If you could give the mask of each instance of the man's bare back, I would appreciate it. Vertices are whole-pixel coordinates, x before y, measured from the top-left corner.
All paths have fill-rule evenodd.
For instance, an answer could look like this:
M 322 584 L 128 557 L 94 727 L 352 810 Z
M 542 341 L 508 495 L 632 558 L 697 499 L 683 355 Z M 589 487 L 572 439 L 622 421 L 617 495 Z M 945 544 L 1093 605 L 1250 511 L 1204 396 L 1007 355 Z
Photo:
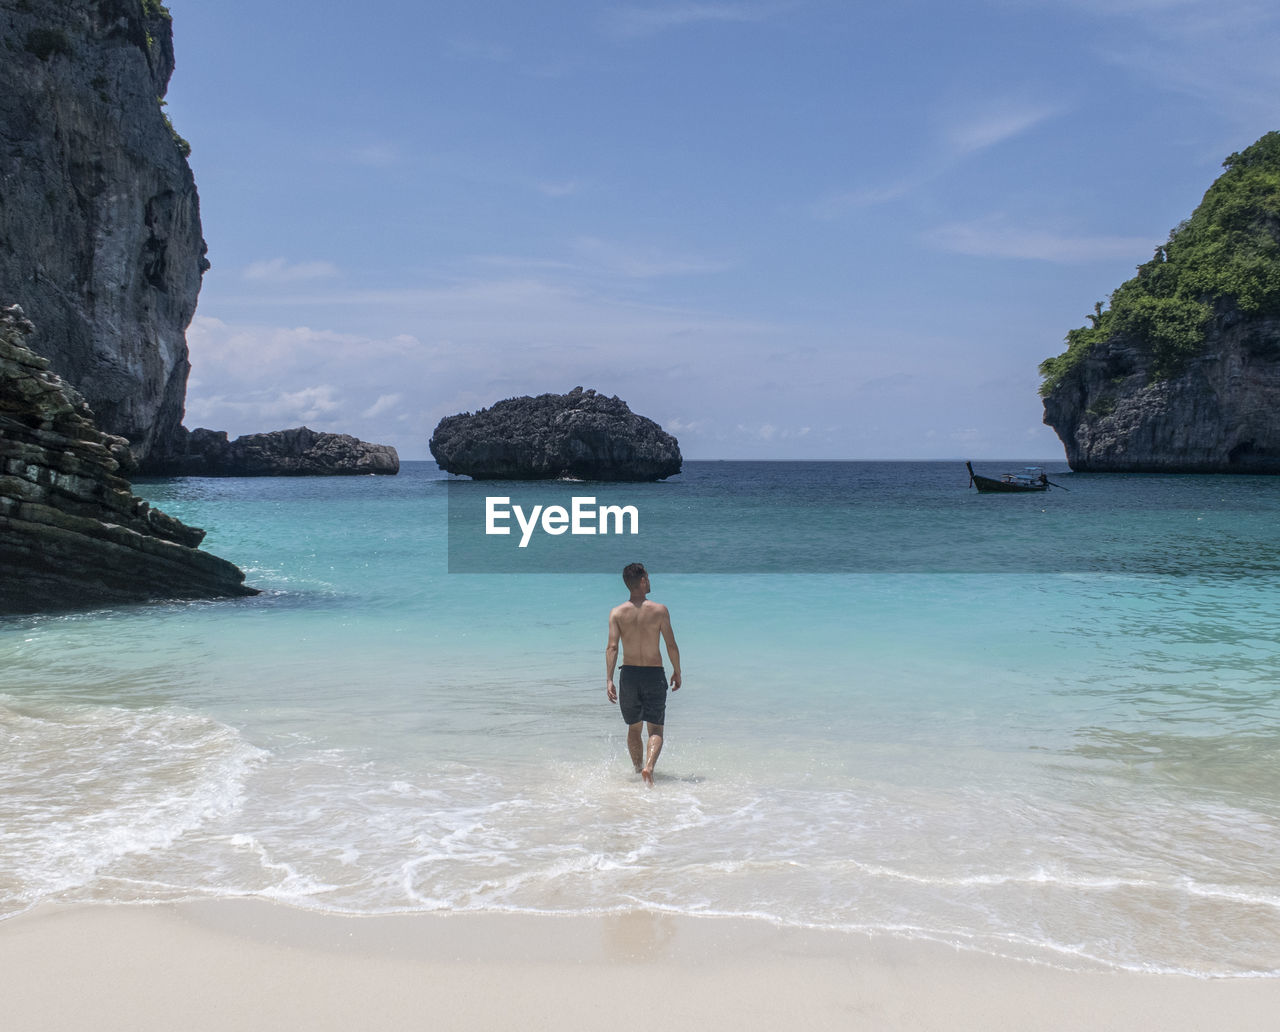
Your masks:
M 664 642 L 673 667 L 669 688 L 675 692 L 681 685 L 680 659 L 667 606 L 645 599 L 650 589 L 648 576 L 641 564 L 631 564 L 623 573 L 631 596 L 628 601 L 612 609 L 609 618 L 609 633 L 606 651 L 607 695 L 610 702 L 619 703 L 619 692 L 614 683 L 614 673 L 621 647 L 624 658 L 622 673 L 623 715 L 628 724 L 628 749 L 636 769 L 647 784 L 653 785 L 653 769 L 662 748 L 665 714 L 666 681 L 660 642 Z M 648 749 L 643 749 L 640 732 L 646 722 L 649 733 Z
M 662 666 L 663 662 L 659 642 L 663 631 L 671 628 L 667 606 L 645 599 L 638 605 L 629 601 L 615 607 L 610 614 L 610 625 L 616 625 L 621 645 L 623 664 L 639 666 Z

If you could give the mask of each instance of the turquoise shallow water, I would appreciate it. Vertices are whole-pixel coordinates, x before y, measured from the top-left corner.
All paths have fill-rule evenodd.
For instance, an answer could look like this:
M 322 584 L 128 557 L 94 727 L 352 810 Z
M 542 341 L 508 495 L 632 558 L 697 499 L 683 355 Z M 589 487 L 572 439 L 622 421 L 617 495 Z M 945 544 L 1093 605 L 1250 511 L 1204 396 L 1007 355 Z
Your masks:
M 589 912 L 645 907 L 920 937 L 1068 966 L 1272 975 L 1280 971 L 1280 665 L 1275 646 L 1280 600 L 1273 573 L 1280 483 L 1268 478 L 1091 477 L 1050 472 L 1070 493 L 980 499 L 951 464 L 698 464 L 643 496 L 647 524 L 683 529 L 702 552 L 665 567 L 661 538 L 641 539 L 657 598 L 671 605 L 687 686 L 671 700 L 658 788 L 641 790 L 625 756 L 623 723 L 602 692 L 606 613 L 625 594 L 617 574 L 449 574 L 448 490 L 433 466 L 410 463 L 399 478 L 156 481 L 138 486 L 157 506 L 209 530 L 206 547 L 241 564 L 264 595 L 241 601 L 143 606 L 0 622 L 0 913 L 15 913 L 46 899 L 140 901 L 251 895 L 337 912 L 482 909 Z M 836 572 L 761 572 L 798 554 L 832 557 Z M 790 542 L 761 514 L 770 500 L 789 509 Z M 874 562 L 844 544 L 875 541 Z

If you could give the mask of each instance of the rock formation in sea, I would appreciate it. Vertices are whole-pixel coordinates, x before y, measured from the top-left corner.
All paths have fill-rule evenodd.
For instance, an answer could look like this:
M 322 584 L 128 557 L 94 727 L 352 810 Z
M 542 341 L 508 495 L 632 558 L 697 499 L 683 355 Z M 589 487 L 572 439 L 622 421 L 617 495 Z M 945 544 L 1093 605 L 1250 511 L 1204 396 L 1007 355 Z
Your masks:
M 189 364 L 184 334 L 194 312 L 206 262 L 195 182 L 186 158 L 189 148 L 174 131 L 161 106 L 175 64 L 169 13 L 158 0 L 20 0 L 0 4 L 0 34 L 5 42 L 0 77 L 0 299 L 19 303 L 39 330 L 30 347 L 51 361 L 53 370 L 80 389 L 105 432 L 128 438 L 136 459 L 144 465 L 163 449 L 181 423 Z
M 1111 296 L 1109 307 L 1097 304 L 1090 325 L 1067 333 L 1068 351 L 1043 363 L 1044 422 L 1053 427 L 1064 444 L 1069 465 L 1076 471 L 1196 473 L 1280 473 L 1280 278 L 1280 133 L 1271 132 L 1241 153 L 1232 155 L 1194 213 L 1172 232 L 1167 243 Z
M 0 571 L 0 614 L 177 598 L 182 599 L 254 595 L 257 591 L 244 585 L 244 575 L 236 566 L 198 548 L 205 531 L 185 525 L 135 496 L 125 475 L 134 465 L 126 439 L 100 431 L 84 398 L 49 369 L 50 362 L 24 345 L 34 329 L 16 305 L 0 311 Z
M 682 460 L 677 440 L 652 420 L 632 413 L 625 401 L 578 387 L 564 395 L 548 394 L 507 399 L 481 411 L 450 416 L 440 420 L 428 445 L 441 470 L 478 479 L 534 479 L 567 478 L 614 481 L 657 481 L 681 472 Z
M 193 431 L 182 430 L 179 443 L 156 471 L 164 475 L 234 477 L 251 476 L 318 476 L 380 474 L 394 475 L 400 470 L 396 449 L 386 445 L 370 444 L 349 435 L 317 432 L 304 427 L 242 436 L 230 442 L 227 432 L 199 428 Z

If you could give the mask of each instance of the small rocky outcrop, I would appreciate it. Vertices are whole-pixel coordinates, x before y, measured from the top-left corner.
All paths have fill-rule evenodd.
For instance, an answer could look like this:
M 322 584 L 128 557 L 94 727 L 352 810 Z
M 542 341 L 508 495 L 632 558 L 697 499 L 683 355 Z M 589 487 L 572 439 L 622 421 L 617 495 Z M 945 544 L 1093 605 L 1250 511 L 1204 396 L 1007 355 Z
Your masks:
M 683 464 L 677 440 L 652 420 L 632 413 L 625 401 L 578 387 L 566 395 L 547 394 L 506 399 L 478 412 L 446 416 L 437 426 L 428 446 L 442 470 L 479 479 L 540 479 L 563 478 L 612 481 L 656 481 L 680 473 Z
M 265 476 L 324 476 L 380 474 L 393 475 L 399 472 L 398 454 L 392 446 L 364 442 L 350 435 L 318 432 L 304 427 L 241 436 L 231 442 L 226 432 L 201 428 L 191 431 L 182 430 L 178 445 L 157 471 L 164 475 L 230 477 Z
M 185 525 L 133 495 L 126 474 L 134 467 L 127 440 L 98 430 L 85 398 L 49 370 L 50 363 L 23 343 L 34 329 L 16 305 L 0 311 L 0 571 L 0 613 L 18 613 L 164 599 L 188 599 L 253 595 L 259 592 L 244 585 L 244 573 L 231 563 L 198 549 L 205 531 Z
M 1201 203 L 1132 278 L 1113 291 L 1107 309 L 1099 302 L 1088 326 L 1069 331 L 1066 352 L 1042 362 L 1044 421 L 1060 435 L 1072 470 L 1100 472 L 1219 473 L 1280 473 L 1280 270 L 1280 133 L 1272 132 L 1224 162 L 1225 172 L 1210 186 Z
M 161 454 L 181 422 L 189 367 L 185 333 L 194 312 L 206 260 L 195 181 L 186 158 L 189 147 L 175 132 L 161 105 L 175 64 L 169 11 L 157 0 L 22 0 L 0 3 L 0 217 L 0 298 L 20 304 L 39 329 L 29 347 L 50 360 L 52 369 L 82 392 L 103 431 L 126 437 L 144 470 L 153 455 Z

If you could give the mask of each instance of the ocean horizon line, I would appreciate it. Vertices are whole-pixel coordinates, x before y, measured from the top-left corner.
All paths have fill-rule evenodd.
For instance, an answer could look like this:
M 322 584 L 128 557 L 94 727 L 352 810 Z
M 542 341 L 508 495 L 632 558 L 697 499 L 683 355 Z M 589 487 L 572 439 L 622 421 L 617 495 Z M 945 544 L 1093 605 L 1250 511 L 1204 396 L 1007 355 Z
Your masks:
M 1065 458 L 1058 459 L 1027 457 L 999 457 L 991 458 L 964 456 L 956 458 L 876 458 L 872 459 L 844 458 L 707 458 L 684 458 L 685 463 L 797 463 L 816 464 L 820 463 L 835 464 L 929 464 L 944 465 L 957 464 L 962 465 L 966 462 L 1008 464 L 1013 463 L 1042 465 L 1054 463 L 1068 464 Z M 433 458 L 413 459 L 402 458 L 400 462 L 427 465 L 438 465 Z

